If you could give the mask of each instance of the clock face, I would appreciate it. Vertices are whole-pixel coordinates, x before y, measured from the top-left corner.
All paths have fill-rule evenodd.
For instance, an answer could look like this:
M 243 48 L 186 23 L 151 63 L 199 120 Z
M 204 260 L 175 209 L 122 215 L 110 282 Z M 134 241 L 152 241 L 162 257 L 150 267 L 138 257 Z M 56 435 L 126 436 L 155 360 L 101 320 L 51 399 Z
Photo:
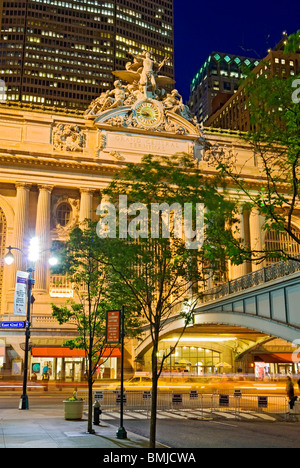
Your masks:
M 144 101 L 139 101 L 135 106 L 135 115 L 137 119 L 142 125 L 150 127 L 154 127 L 158 125 L 161 120 L 162 112 L 159 105 L 154 101 L 146 100 Z

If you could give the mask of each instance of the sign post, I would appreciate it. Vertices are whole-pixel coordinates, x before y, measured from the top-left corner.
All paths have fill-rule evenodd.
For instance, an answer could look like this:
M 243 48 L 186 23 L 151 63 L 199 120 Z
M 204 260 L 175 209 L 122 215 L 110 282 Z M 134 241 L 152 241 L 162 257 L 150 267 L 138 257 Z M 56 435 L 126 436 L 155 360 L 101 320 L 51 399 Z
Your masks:
M 28 365 L 29 348 L 30 332 L 31 310 L 31 306 L 34 300 L 32 293 L 32 289 L 35 283 L 34 276 L 34 269 L 28 269 L 29 274 L 27 288 L 27 314 L 26 318 L 25 341 L 25 349 L 24 362 L 23 385 L 23 392 L 19 404 L 19 409 L 24 410 L 29 409 L 29 404 L 27 392 Z
M 121 339 L 121 392 L 120 413 L 120 426 L 116 434 L 118 439 L 127 439 L 127 433 L 125 429 L 123 424 L 124 402 L 123 393 L 124 395 L 124 319 L 125 313 L 124 306 L 122 306 L 121 315 L 121 331 L 120 335 Z

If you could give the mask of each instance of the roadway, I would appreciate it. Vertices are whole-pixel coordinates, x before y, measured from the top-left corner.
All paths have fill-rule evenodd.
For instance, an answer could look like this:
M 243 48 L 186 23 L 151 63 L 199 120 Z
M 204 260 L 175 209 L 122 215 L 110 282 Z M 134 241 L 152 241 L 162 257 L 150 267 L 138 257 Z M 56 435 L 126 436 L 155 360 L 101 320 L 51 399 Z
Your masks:
M 188 392 L 196 389 L 200 393 L 206 394 L 221 393 L 233 394 L 236 389 L 240 389 L 243 394 L 274 395 L 286 396 L 286 378 L 275 381 L 264 381 L 244 380 L 220 378 L 218 379 L 208 379 L 201 382 L 195 382 L 191 380 L 170 381 L 164 380 L 159 380 L 159 390 L 162 392 L 166 391 L 169 392 Z M 60 395 L 65 394 L 71 397 L 74 389 L 82 389 L 87 390 L 87 385 L 75 383 L 62 384 L 59 389 L 56 383 L 49 382 L 48 391 L 45 391 L 41 383 L 34 384 L 28 383 L 28 393 L 45 395 L 47 394 Z M 0 382 L 0 396 L 8 392 L 22 394 L 22 383 Z M 94 390 L 120 390 L 120 381 L 112 381 L 108 382 L 96 381 L 93 387 Z M 124 381 L 125 390 L 135 390 L 140 391 L 147 390 L 151 390 L 152 383 L 146 383 L 134 384 L 129 381 Z M 295 395 L 300 396 L 300 392 L 296 383 L 296 378 L 294 382 Z
M 199 420 L 178 420 L 177 422 L 172 419 L 157 419 L 157 441 L 169 447 L 185 449 L 192 448 L 196 449 L 207 448 L 300 448 L 300 424 L 280 422 L 272 423 L 253 421 L 249 422 L 214 420 L 203 421 Z M 124 426 L 127 431 L 131 431 L 144 437 L 149 437 L 149 421 L 139 421 L 129 420 L 124 422 Z M 117 421 L 109 423 L 118 427 Z
M 236 419 L 228 414 L 221 418 L 198 418 L 196 412 L 173 411 L 171 412 L 158 412 L 157 425 L 157 441 L 167 447 L 187 449 L 192 448 L 196 449 L 205 448 L 300 448 L 300 423 L 277 420 L 265 420 L 258 417 Z M 69 394 L 65 391 L 59 392 L 45 392 L 31 391 L 29 395 L 29 403 L 28 418 L 31 410 L 47 408 L 60 409 L 63 417 L 63 409 L 62 400 Z M 142 412 L 125 412 L 124 423 L 125 429 L 138 435 L 149 438 L 150 421 L 148 413 L 142 417 Z M 1 422 L 1 409 L 18 408 L 20 392 L 0 392 L 0 424 Z M 118 413 L 105 412 L 101 417 L 101 424 L 102 428 L 113 426 L 117 429 L 120 422 Z

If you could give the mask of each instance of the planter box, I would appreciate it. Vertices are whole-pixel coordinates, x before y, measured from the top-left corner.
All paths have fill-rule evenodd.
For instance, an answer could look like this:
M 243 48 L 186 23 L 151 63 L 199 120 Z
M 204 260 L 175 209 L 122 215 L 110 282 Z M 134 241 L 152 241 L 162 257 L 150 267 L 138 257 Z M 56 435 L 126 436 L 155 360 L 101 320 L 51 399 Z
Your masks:
M 78 420 L 82 419 L 83 413 L 83 408 L 84 402 L 82 401 L 64 401 L 64 409 L 65 419 L 68 420 Z

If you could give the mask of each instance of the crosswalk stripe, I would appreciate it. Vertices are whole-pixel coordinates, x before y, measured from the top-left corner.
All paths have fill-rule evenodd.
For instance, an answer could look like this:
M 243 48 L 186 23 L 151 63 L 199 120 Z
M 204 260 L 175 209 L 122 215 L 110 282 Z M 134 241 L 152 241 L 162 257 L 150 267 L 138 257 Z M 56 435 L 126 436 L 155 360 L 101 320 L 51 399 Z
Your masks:
M 235 419 L 236 417 L 235 415 L 224 411 L 225 412 L 219 411 L 213 411 L 213 415 L 214 414 L 218 416 L 221 416 L 228 419 Z
M 252 413 L 258 418 L 260 418 L 266 420 L 272 421 L 276 421 L 276 418 L 272 417 L 269 415 L 262 413 Z
M 254 413 L 248 413 L 240 411 L 238 414 L 238 416 L 242 417 L 246 419 L 256 419 L 256 416 L 252 414 Z
M 175 412 L 159 410 L 157 412 L 157 419 L 183 419 L 199 417 L 205 417 L 214 415 L 223 417 L 225 419 L 232 420 L 237 418 L 235 417 L 239 417 L 240 419 L 255 420 L 263 419 L 267 421 L 276 421 L 275 418 L 263 413 L 247 412 L 240 411 L 236 414 L 231 412 L 221 411 L 214 410 L 213 412 L 206 410 L 200 410 L 200 409 L 191 411 L 185 410 L 179 412 L 177 411 Z M 150 419 L 151 415 L 149 411 L 124 411 L 124 420 L 143 420 Z M 121 417 L 119 412 L 108 411 L 102 413 L 101 418 L 104 420 L 117 420 Z
M 173 413 L 165 411 L 160 411 L 159 413 L 166 416 L 170 418 L 180 419 L 184 419 L 184 415 L 183 417 L 181 414 L 173 412 L 175 413 Z

